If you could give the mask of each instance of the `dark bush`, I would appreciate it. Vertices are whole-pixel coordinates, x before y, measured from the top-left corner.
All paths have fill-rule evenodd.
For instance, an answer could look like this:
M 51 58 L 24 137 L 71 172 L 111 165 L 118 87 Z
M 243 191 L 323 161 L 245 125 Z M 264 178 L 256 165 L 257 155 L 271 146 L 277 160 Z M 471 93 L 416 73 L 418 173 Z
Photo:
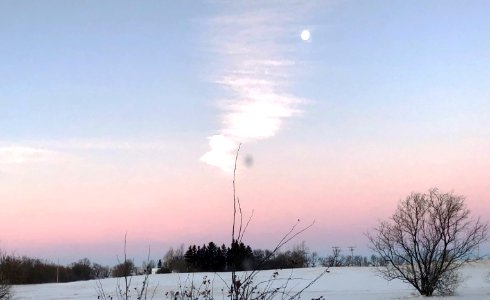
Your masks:
M 111 273 L 112 277 L 127 277 L 132 275 L 135 274 L 136 269 L 133 261 L 131 260 L 127 260 L 124 262 L 119 264 L 112 268 L 112 269 Z

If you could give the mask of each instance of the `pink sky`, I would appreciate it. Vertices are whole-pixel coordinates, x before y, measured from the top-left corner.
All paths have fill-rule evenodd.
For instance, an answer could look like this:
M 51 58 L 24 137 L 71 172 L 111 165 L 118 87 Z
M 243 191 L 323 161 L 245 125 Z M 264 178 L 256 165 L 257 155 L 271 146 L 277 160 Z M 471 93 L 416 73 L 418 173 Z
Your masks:
M 155 257 L 163 256 L 168 246 L 214 241 L 227 243 L 230 237 L 232 198 L 231 176 L 195 160 L 176 173 L 165 169 L 165 164 L 155 164 L 152 172 L 140 166 L 120 165 L 106 167 L 95 164 L 62 162 L 48 167 L 44 165 L 17 166 L 8 178 L 4 177 L 0 191 L 0 198 L 4 199 L 0 224 L 2 231 L 2 247 L 9 251 L 54 259 L 59 255 L 68 262 L 87 256 L 109 261 L 119 255 L 123 237 L 126 231 L 135 256 L 143 257 L 145 249 L 150 244 Z M 453 190 L 467 196 L 467 204 L 474 214 L 489 220 L 490 210 L 488 205 L 490 165 L 480 160 L 487 155 L 483 146 L 455 146 L 443 154 L 437 155 L 444 145 L 425 146 L 405 150 L 396 155 L 382 155 L 373 148 L 365 147 L 366 151 L 348 150 L 338 156 L 333 153 L 337 150 L 321 151 L 314 147 L 308 151 L 300 146 L 290 147 L 287 152 L 282 150 L 281 140 L 261 153 L 258 144 L 243 147 L 242 155 L 254 155 L 253 167 L 239 166 L 237 189 L 246 217 L 254 210 L 254 216 L 245 238 L 246 242 L 259 247 L 271 247 L 299 218 L 304 227 L 315 220 L 315 226 L 294 242 L 305 240 L 312 250 L 327 253 L 333 245 L 345 247 L 355 245 L 365 253 L 367 244 L 364 233 L 380 219 L 392 214 L 398 201 L 413 191 L 425 191 L 431 187 L 438 187 L 443 191 Z

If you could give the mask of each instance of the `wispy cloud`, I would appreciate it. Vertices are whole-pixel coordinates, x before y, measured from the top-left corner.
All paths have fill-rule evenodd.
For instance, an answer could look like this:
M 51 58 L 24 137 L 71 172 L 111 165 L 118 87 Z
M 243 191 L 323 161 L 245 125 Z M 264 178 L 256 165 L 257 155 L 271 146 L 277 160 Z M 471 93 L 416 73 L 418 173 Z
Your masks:
M 304 100 L 287 92 L 294 76 L 294 68 L 298 66 L 292 54 L 291 40 L 299 43 L 297 33 L 301 28 L 295 25 L 293 15 L 289 13 L 280 12 L 273 10 L 255 10 L 257 11 L 218 17 L 210 21 L 210 25 L 214 34 L 213 43 L 213 52 L 223 59 L 223 67 L 218 71 L 216 83 L 222 86 L 230 94 L 227 99 L 219 103 L 219 107 L 222 112 L 220 118 L 222 127 L 213 135 L 209 137 L 210 150 L 201 157 L 201 161 L 220 168 L 226 172 L 232 172 L 234 163 L 234 154 L 239 144 L 272 137 L 280 130 L 286 118 L 296 115 L 301 112 L 300 105 Z
M 159 142 L 155 142 L 132 140 L 91 139 L 68 139 L 66 140 L 47 140 L 15 141 L 0 141 L 0 166 L 3 168 L 7 167 L 22 166 L 45 163 L 57 163 L 77 160 L 84 155 L 83 152 L 104 151 L 162 151 L 169 148 L 166 144 Z
M 89 150 L 112 151 L 159 151 L 169 148 L 165 143 L 130 139 L 124 140 L 105 139 L 95 138 L 86 138 L 84 139 L 72 139 L 52 141 L 43 141 L 38 143 L 46 146 L 52 148 L 68 150 Z
M 7 146 L 3 147 L 0 147 L 0 165 L 14 165 L 36 163 L 41 163 L 55 161 L 57 156 L 56 152 L 41 148 L 30 147 L 20 146 Z

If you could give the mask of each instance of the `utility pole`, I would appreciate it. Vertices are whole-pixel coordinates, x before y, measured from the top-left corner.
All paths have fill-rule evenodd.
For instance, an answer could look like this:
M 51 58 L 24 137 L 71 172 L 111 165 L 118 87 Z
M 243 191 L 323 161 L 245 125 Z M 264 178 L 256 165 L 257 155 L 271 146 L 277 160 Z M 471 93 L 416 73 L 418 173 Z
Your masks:
M 334 246 L 332 247 L 333 251 L 333 265 L 334 267 L 337 266 L 337 258 L 339 257 L 341 250 L 342 249 L 338 246 Z
M 56 282 L 59 283 L 59 256 L 57 262 L 56 277 Z
M 354 249 L 357 247 L 353 246 L 349 246 L 348 249 L 350 250 L 351 254 L 351 266 L 355 265 L 354 264 Z

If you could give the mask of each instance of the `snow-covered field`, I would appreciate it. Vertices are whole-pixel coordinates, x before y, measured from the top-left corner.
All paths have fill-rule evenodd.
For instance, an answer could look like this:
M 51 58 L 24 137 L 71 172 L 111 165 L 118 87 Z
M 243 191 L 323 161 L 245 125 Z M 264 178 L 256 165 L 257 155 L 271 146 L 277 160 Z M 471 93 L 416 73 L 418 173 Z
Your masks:
M 368 300 L 377 299 L 404 299 L 421 298 L 413 288 L 403 282 L 397 281 L 388 282 L 377 276 L 373 268 L 345 268 L 333 268 L 318 281 L 304 292 L 301 298 L 308 300 L 322 296 L 327 299 L 353 300 L 358 299 Z M 71 283 L 16 286 L 13 288 L 16 299 L 97 299 L 97 281 L 85 281 Z M 462 269 L 463 282 L 458 289 L 456 295 L 451 297 L 437 297 L 436 299 L 445 299 L 490 300 L 490 260 L 485 260 L 467 265 Z M 215 299 L 223 299 L 222 289 L 225 285 L 219 277 L 229 281 L 230 273 L 215 274 L 211 273 L 196 273 L 192 275 L 184 274 L 172 274 L 150 275 L 150 290 L 156 289 L 155 299 L 166 299 L 165 292 L 175 291 L 179 282 L 184 282 L 188 276 L 193 276 L 193 281 L 197 285 L 205 275 L 214 280 L 213 287 Z M 297 290 L 304 284 L 322 272 L 323 268 L 310 268 L 292 270 L 294 279 L 289 284 L 290 289 Z M 117 283 L 117 279 L 106 279 L 101 281 L 105 291 L 113 296 Z M 132 287 L 140 287 L 144 276 L 134 276 L 132 280 Z M 264 271 L 259 274 L 257 279 L 268 279 L 274 271 Z M 291 274 L 291 270 L 279 270 L 279 276 L 287 277 Z

